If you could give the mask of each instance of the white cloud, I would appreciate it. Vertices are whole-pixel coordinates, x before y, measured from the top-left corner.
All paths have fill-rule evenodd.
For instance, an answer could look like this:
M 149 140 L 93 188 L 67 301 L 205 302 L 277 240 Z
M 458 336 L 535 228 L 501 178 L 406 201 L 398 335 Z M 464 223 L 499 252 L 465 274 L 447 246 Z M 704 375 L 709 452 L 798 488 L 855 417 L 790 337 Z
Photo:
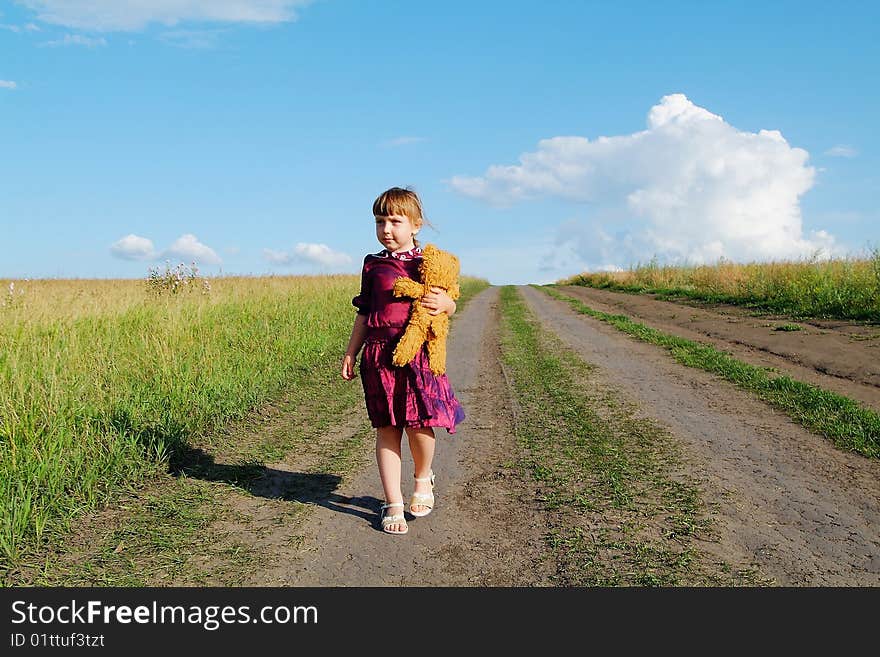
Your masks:
M 181 48 L 194 49 L 210 49 L 216 47 L 219 35 L 225 30 L 174 30 L 165 32 L 160 35 L 160 39 L 165 42 Z
M 352 258 L 345 253 L 334 251 L 324 244 L 304 243 L 298 243 L 291 253 L 269 249 L 263 249 L 264 258 L 272 264 L 281 265 L 287 265 L 302 263 L 316 265 L 333 268 L 346 266 L 352 264 Z
M 807 164 L 809 153 L 789 145 L 778 130 L 761 130 L 756 133 L 738 130 L 719 116 L 691 102 L 683 93 L 664 96 L 648 113 L 646 130 L 626 135 L 591 139 L 578 136 L 563 136 L 540 140 L 536 150 L 522 155 L 518 164 L 490 166 L 482 177 L 454 176 L 449 182 L 455 191 L 500 207 L 548 195 L 588 206 L 592 220 L 577 219 L 560 227 L 556 246 L 544 261 L 545 269 L 556 269 L 562 253 L 588 267 L 605 268 L 649 261 L 654 255 L 663 261 L 713 262 L 722 256 L 735 260 L 786 258 L 836 251 L 833 237 L 823 230 L 804 236 L 799 198 L 814 184 L 815 169 Z
M 413 144 L 423 142 L 427 140 L 423 137 L 409 136 L 402 136 L 387 141 L 384 145 L 388 147 L 395 147 Z
M 309 4 L 312 0 L 18 0 L 24 5 L 36 12 L 37 18 L 41 21 L 71 28 L 104 31 L 131 31 L 141 29 L 152 23 L 173 26 L 186 21 L 269 24 L 297 20 L 296 10 Z
M 81 35 L 65 35 L 63 39 L 45 42 L 40 45 L 52 47 L 81 46 L 91 48 L 108 45 L 106 41 L 103 37 L 95 38 L 88 37 Z
M 132 234 L 128 234 L 110 246 L 110 250 L 113 255 L 120 258 L 128 260 L 149 260 L 155 258 L 156 254 L 153 243 L 150 239 Z
M 834 146 L 826 151 L 825 152 L 825 156 L 852 158 L 858 156 L 858 151 L 851 146 L 840 144 Z
M 266 260 L 272 264 L 281 265 L 286 265 L 292 263 L 292 258 L 290 254 L 284 251 L 278 251 L 264 247 L 263 251 L 263 255 Z
M 0 88 L 13 90 L 17 88 L 17 83 L 13 81 L 4 80 L 0 80 Z
M 185 234 L 180 237 L 167 249 L 163 253 L 161 257 L 179 259 L 186 262 L 194 261 L 199 264 L 215 265 L 223 263 L 221 259 L 214 250 L 199 241 L 195 235 L 191 234 Z
M 16 33 L 40 31 L 40 28 L 36 25 L 32 23 L 29 23 L 22 26 L 13 24 L 0 24 L 0 29 L 7 30 Z

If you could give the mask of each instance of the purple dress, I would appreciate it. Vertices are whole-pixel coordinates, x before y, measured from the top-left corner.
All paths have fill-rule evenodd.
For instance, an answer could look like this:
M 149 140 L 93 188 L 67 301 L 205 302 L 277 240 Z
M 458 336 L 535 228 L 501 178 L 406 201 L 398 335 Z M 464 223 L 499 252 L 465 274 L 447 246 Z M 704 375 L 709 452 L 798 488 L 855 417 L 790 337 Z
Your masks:
M 465 418 L 464 410 L 456 398 L 446 375 L 435 375 L 430 369 L 427 350 L 425 345 L 409 364 L 399 367 L 392 365 L 393 351 L 408 322 L 412 299 L 394 297 L 392 291 L 394 281 L 402 275 L 418 281 L 422 249 L 417 247 L 409 251 L 394 254 L 385 249 L 379 253 L 367 255 L 364 260 L 360 294 L 351 301 L 359 313 L 367 316 L 367 331 L 359 368 L 363 386 L 367 411 L 373 427 L 444 427 L 450 435 L 455 433 L 457 424 Z

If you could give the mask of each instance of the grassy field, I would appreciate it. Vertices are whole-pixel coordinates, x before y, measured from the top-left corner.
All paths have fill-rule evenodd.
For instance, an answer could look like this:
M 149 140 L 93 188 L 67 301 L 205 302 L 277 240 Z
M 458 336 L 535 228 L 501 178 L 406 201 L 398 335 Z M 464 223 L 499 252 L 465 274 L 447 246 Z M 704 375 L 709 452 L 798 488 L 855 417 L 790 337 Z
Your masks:
M 168 459 L 185 451 L 193 438 L 247 414 L 254 407 L 305 384 L 318 370 L 337 369 L 355 317 L 351 301 L 359 287 L 359 276 L 210 278 L 210 292 L 199 287 L 176 294 L 156 295 L 143 281 L 61 280 L 17 281 L 0 306 L 0 573 L 37 545 L 48 535 L 64 531 L 72 519 L 167 467 Z M 486 281 L 462 277 L 464 298 L 487 285 Z
M 811 261 L 739 264 L 725 262 L 712 266 L 681 267 L 661 266 L 655 263 L 634 267 L 627 271 L 607 273 L 584 273 L 556 282 L 562 285 L 577 285 L 639 293 L 653 293 L 669 298 L 681 297 L 702 301 L 738 304 L 758 309 L 804 317 L 836 318 L 880 321 L 880 248 L 874 250 L 871 257 Z

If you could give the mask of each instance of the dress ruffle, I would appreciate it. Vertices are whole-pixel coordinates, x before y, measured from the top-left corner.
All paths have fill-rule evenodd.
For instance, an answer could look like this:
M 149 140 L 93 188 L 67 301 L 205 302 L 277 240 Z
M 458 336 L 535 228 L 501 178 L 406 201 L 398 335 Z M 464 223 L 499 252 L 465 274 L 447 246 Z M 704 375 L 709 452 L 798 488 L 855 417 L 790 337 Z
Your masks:
M 451 434 L 456 433 L 456 425 L 466 418 L 464 410 L 455 396 L 446 374 L 436 375 L 431 371 L 426 345 L 409 364 L 399 367 L 392 365 L 393 350 L 399 338 L 379 337 L 368 337 L 364 344 L 359 369 L 363 385 L 367 411 L 373 427 L 393 426 L 400 427 L 443 427 Z

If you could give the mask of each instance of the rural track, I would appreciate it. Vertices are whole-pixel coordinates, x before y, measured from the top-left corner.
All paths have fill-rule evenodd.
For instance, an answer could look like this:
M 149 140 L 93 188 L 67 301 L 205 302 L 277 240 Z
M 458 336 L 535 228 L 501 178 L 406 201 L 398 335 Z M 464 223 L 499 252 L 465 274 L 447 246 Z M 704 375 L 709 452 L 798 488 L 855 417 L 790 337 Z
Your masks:
M 641 409 L 641 413 L 666 427 L 682 445 L 693 475 L 705 482 L 704 500 L 717 508 L 719 542 L 707 542 L 704 548 L 731 564 L 752 565 L 781 586 L 875 586 L 880 584 L 880 462 L 835 448 L 829 440 L 812 433 L 758 399 L 711 374 L 675 363 L 662 349 L 628 337 L 604 323 L 573 311 L 569 305 L 527 285 L 518 288 L 544 328 L 554 333 L 583 359 L 599 367 L 600 378 Z
M 622 314 L 649 327 L 684 338 L 709 344 L 755 366 L 773 368 L 794 378 L 851 398 L 876 411 L 880 411 L 880 327 L 863 322 L 813 319 L 795 321 L 783 316 L 767 314 L 758 315 L 743 307 L 714 304 L 688 304 L 656 299 L 649 295 L 618 292 L 581 286 L 558 286 L 558 290 L 583 302 L 593 309 L 611 314 Z M 774 331 L 777 325 L 797 326 L 797 331 Z
M 301 530 L 305 537 L 297 558 L 276 563 L 267 570 L 256 572 L 247 584 L 261 586 L 512 586 L 547 585 L 552 568 L 543 545 L 543 528 L 534 522 L 537 512 L 534 488 L 511 464 L 516 446 L 509 403 L 500 368 L 498 330 L 499 287 L 491 287 L 476 295 L 454 319 L 448 346 L 448 376 L 468 416 L 453 436 L 437 429 L 435 510 L 425 518 L 408 519 L 409 533 L 400 537 L 386 534 L 378 530 L 377 512 L 383 496 L 374 462 L 340 483 L 332 495 L 333 502 L 316 505 Z M 403 442 L 403 496 L 407 503 L 412 490 L 412 463 L 405 436 Z M 361 386 L 357 378 L 350 384 Z

